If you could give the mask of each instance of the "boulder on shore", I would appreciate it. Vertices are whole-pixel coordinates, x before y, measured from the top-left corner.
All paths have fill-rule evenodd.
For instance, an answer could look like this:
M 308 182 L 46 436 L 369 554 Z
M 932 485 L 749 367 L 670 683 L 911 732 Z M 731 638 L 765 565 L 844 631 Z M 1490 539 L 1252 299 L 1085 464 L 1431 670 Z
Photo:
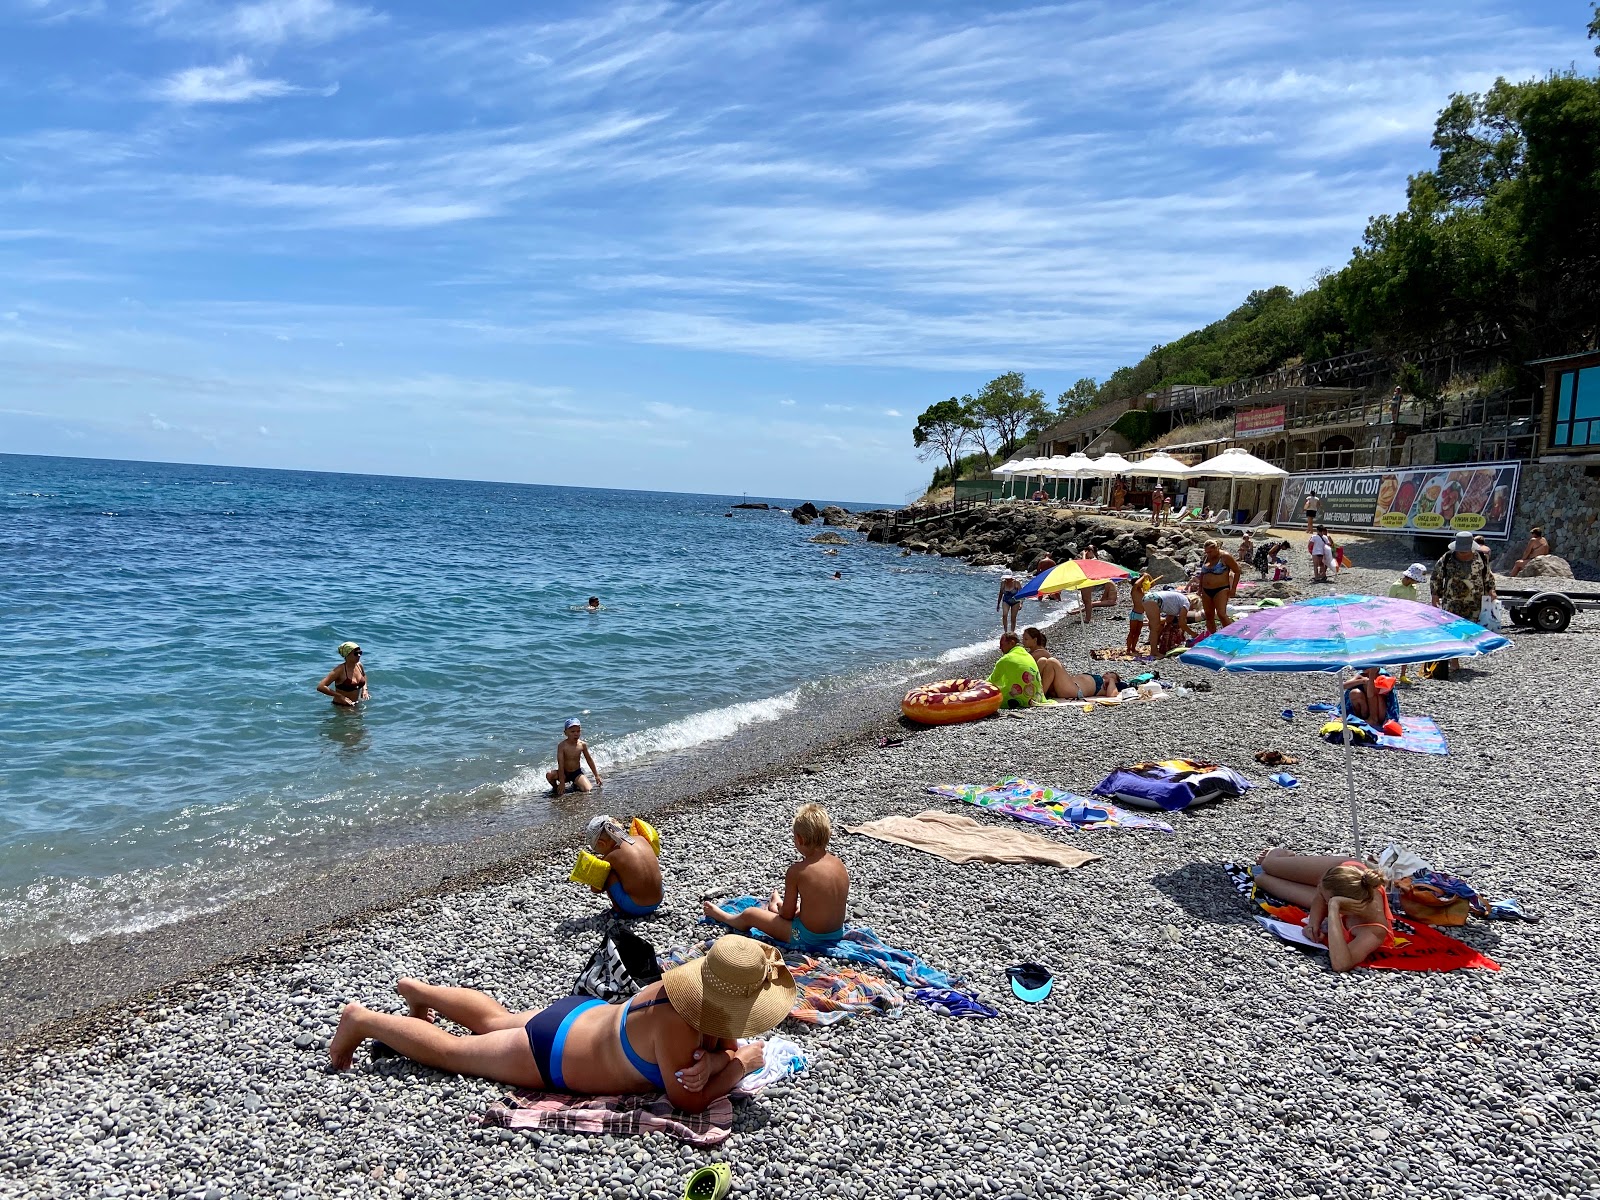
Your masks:
M 1574 575 L 1570 565 L 1565 559 L 1551 554 L 1536 557 L 1528 561 L 1521 572 L 1516 578 L 1554 578 L 1573 579 Z
M 1157 553 L 1153 553 L 1148 556 L 1143 569 L 1159 583 L 1182 583 L 1187 577 L 1187 569 L 1174 559 Z
M 848 539 L 837 533 L 830 531 L 826 531 L 807 539 L 813 543 L 835 545 L 849 545 Z

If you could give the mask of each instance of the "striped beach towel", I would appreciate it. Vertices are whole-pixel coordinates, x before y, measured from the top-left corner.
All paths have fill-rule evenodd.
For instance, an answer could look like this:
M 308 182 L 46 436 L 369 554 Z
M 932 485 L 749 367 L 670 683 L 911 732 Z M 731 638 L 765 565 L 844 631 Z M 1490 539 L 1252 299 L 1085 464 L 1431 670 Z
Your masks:
M 728 1096 L 719 1097 L 703 1112 L 694 1115 L 675 1108 L 664 1093 L 636 1095 L 578 1096 L 565 1093 L 519 1090 L 487 1109 L 481 1123 L 513 1129 L 536 1129 L 585 1135 L 635 1136 L 657 1132 L 702 1149 L 720 1145 L 732 1134 L 733 1106 Z

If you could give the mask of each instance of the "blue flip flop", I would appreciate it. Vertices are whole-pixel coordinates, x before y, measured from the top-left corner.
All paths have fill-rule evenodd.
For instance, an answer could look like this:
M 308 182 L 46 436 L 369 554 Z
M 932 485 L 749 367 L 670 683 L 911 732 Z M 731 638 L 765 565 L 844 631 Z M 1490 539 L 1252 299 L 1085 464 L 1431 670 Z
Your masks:
M 1297 778 L 1285 772 L 1279 772 L 1269 777 L 1273 782 L 1286 789 L 1297 787 L 1299 782 Z

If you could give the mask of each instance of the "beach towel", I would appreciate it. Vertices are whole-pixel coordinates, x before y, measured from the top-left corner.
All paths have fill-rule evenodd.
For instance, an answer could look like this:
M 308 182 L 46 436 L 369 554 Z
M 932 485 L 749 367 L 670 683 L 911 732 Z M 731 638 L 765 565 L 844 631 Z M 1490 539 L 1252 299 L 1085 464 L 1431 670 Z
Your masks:
M 767 1088 L 800 1074 L 810 1063 L 799 1045 L 784 1037 L 773 1035 L 765 1038 L 740 1039 L 740 1047 L 758 1043 L 764 1047 L 764 1065 L 760 1070 L 746 1075 L 734 1088 L 730 1094 L 735 1098 L 748 1098 L 758 1094 Z
M 1445 755 L 1449 753 L 1445 737 L 1438 723 L 1432 717 L 1403 717 L 1399 719 L 1403 732 L 1400 736 L 1379 733 L 1376 744 L 1381 748 L 1400 750 L 1429 755 Z
M 958 979 L 929 965 L 914 952 L 897 949 L 883 942 L 870 928 L 863 926 L 848 926 L 837 940 L 808 945 L 807 950 L 814 954 L 856 963 L 890 976 L 904 986 L 950 987 L 958 983 Z M 718 907 L 736 913 L 764 902 L 753 895 L 720 902 Z M 749 930 L 745 936 L 771 942 L 770 938 L 756 930 Z
M 693 1114 L 676 1109 L 664 1093 L 586 1097 L 563 1093 L 517 1090 L 487 1109 L 481 1123 L 513 1129 L 537 1129 L 585 1135 L 631 1136 L 660 1133 L 701 1149 L 719 1146 L 732 1134 L 733 1106 L 728 1096 L 718 1097 L 703 1113 Z
M 1023 647 L 1019 645 L 1011 649 L 998 660 L 987 680 L 1002 692 L 1002 708 L 1026 708 L 1043 702 L 1045 698 L 1039 679 L 1037 663 Z
M 1376 952 L 1360 965 L 1364 968 L 1440 972 L 1469 968 L 1499 971 L 1499 964 L 1466 944 L 1427 925 L 1396 917 L 1392 921 L 1394 933 L 1393 945 Z M 1277 937 L 1326 952 L 1326 947 L 1306 937 L 1301 927 L 1308 914 L 1303 910 L 1265 894 L 1256 888 L 1247 866 L 1229 862 L 1223 867 L 1234 887 L 1250 900 L 1258 910 L 1257 920 Z
M 846 828 L 846 832 L 916 849 L 959 865 L 975 862 L 1006 863 L 1034 863 L 1071 870 L 1102 857 L 1028 832 L 985 825 L 966 815 L 926 810 L 914 816 L 892 816 Z
M 1244 776 L 1225 766 L 1191 760 L 1175 759 L 1149 763 L 1140 763 L 1114 770 L 1093 789 L 1093 795 L 1112 797 L 1134 807 L 1176 811 L 1226 798 L 1241 796 L 1252 786 Z
M 942 1015 L 970 1019 L 988 1019 L 1000 1017 L 999 1011 L 968 994 L 946 988 L 918 988 L 912 993 L 916 999 Z
M 934 785 L 927 789 L 930 794 L 999 813 L 1017 820 L 1058 828 L 1091 830 L 1110 828 L 1143 829 L 1171 833 L 1171 826 L 1154 818 L 1129 812 L 1106 802 L 1098 802 L 1021 777 L 1011 776 L 991 785 L 959 784 Z
M 900 986 L 878 976 L 850 968 L 823 963 L 820 959 L 791 951 L 784 956 L 800 990 L 789 1017 L 804 1024 L 823 1026 L 835 1024 L 855 1015 L 875 1014 L 897 1018 L 904 1014 L 905 996 Z M 659 957 L 663 971 L 701 957 L 707 952 L 715 939 L 707 939 L 689 946 L 674 947 Z M 765 935 L 752 930 L 748 936 L 766 940 Z

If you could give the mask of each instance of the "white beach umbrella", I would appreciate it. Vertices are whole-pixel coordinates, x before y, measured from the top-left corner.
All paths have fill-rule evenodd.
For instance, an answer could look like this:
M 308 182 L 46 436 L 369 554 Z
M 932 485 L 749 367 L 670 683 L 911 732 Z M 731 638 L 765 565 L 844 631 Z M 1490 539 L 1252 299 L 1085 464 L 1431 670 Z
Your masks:
M 1290 473 L 1257 457 L 1240 447 L 1230 447 L 1212 458 L 1196 465 L 1192 470 L 1193 477 L 1227 478 L 1231 480 L 1229 512 L 1233 513 L 1238 481 L 1242 479 L 1257 482 L 1286 478 Z
M 1192 477 L 1195 473 L 1194 469 L 1167 453 L 1162 451 L 1132 463 L 1132 474 L 1161 479 L 1184 479 Z
M 1119 475 L 1127 475 L 1136 473 L 1133 464 L 1115 452 L 1110 452 L 1091 460 L 1089 469 L 1094 477 L 1109 478 Z

